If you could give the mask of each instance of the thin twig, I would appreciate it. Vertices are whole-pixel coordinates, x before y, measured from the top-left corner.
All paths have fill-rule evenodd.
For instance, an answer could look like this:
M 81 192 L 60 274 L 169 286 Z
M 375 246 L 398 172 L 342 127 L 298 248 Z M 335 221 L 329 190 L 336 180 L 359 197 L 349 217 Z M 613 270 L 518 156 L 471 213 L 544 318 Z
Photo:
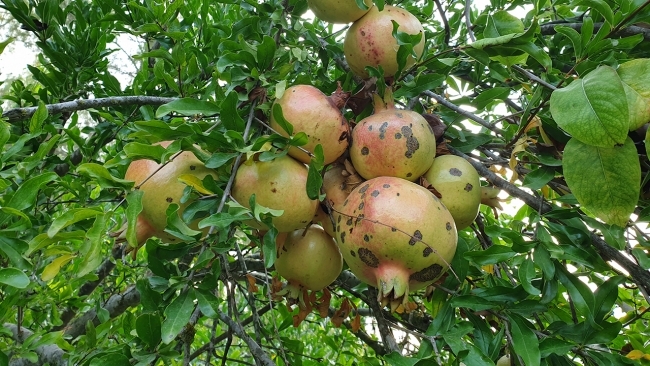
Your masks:
M 248 346 L 254 358 L 259 361 L 263 365 L 276 365 L 270 358 L 268 354 L 246 333 L 242 326 L 220 310 L 217 310 L 217 314 L 220 320 L 230 327 L 237 336 L 245 342 Z
M 558 88 L 557 87 L 549 83 L 537 76 L 517 65 L 513 65 L 512 68 L 517 71 L 523 74 L 528 78 L 551 90 L 555 90 Z
M 443 8 L 439 0 L 434 0 L 435 4 L 437 8 L 443 23 L 444 27 L 444 42 L 447 46 L 448 45 L 450 40 L 450 28 L 449 23 Z
M 386 353 L 390 353 L 395 352 L 400 353 L 399 347 L 386 320 L 383 316 L 380 305 L 377 300 L 377 290 L 373 287 L 369 287 L 367 291 L 368 293 L 368 303 L 371 308 L 373 312 L 378 325 L 379 331 L 383 341 L 384 347 L 386 349 Z
M 471 8 L 470 10 L 472 1 L 470 0 L 466 0 L 465 3 L 464 13 L 465 23 L 467 29 L 468 35 L 471 41 L 474 42 L 476 41 L 476 38 L 473 32 L 472 27 L 470 16 Z
M 504 131 L 494 126 L 489 122 L 482 118 L 470 112 L 459 107 L 452 103 L 442 96 L 441 96 L 430 91 L 424 91 L 423 94 L 435 100 L 439 103 L 448 108 L 478 123 L 488 129 L 500 135 L 504 135 Z

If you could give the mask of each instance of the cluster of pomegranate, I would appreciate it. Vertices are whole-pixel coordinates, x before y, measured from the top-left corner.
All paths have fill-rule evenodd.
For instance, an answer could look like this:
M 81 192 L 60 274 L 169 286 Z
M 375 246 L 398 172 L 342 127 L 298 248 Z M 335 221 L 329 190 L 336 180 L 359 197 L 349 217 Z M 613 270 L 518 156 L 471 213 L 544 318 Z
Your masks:
M 352 128 L 342 113 L 346 99 L 340 90 L 329 97 L 311 85 L 296 85 L 287 89 L 274 103 L 281 107 L 282 119 L 273 112 L 270 118 L 271 129 L 288 137 L 284 121 L 291 123 L 293 134 L 301 132 L 308 136 L 307 143 L 300 148 L 291 147 L 287 152 L 269 160 L 257 153 L 241 164 L 235 173 L 232 196 L 239 204 L 250 207 L 252 195 L 256 204 L 275 210 L 282 210 L 282 214 L 269 219 L 278 232 L 275 270 L 289 282 L 278 294 L 301 299 L 305 290 L 320 291 L 330 285 L 340 274 L 344 260 L 351 271 L 362 281 L 378 289 L 378 301 L 392 310 L 408 309 L 408 294 L 434 283 L 446 272 L 456 251 L 457 231 L 470 225 L 477 215 L 482 196 L 478 174 L 466 160 L 452 155 L 436 156 L 436 137 L 428 121 L 416 112 L 396 108 L 390 87 L 384 95 L 374 95 L 374 114 L 360 121 Z M 343 11 L 324 0 L 308 0 L 310 7 L 320 19 L 332 22 L 354 22 L 347 33 L 344 46 L 345 56 L 353 72 L 367 78 L 366 66 L 382 67 L 387 78 L 397 71 L 397 42 L 392 34 L 394 20 L 401 30 L 411 34 L 424 33 L 418 19 L 405 10 L 387 5 L 381 12 L 367 0 L 368 10 L 359 9 L 355 0 L 338 0 L 333 2 L 348 10 Z M 139 184 L 152 175 L 140 188 L 144 191 L 142 212 L 138 218 L 137 241 L 156 235 L 165 238 L 166 208 L 172 202 L 179 203 L 184 185 L 177 180 L 180 175 L 188 173 L 203 177 L 212 173 L 189 152 L 185 152 L 161 169 L 155 162 L 140 160 L 132 163 L 125 177 Z M 320 144 L 323 152 L 325 166 L 322 189 L 325 199 L 321 203 L 307 195 L 308 164 Z M 245 224 L 263 232 L 270 228 L 265 224 L 252 218 Z M 424 42 L 423 38 L 414 51 L 421 56 Z

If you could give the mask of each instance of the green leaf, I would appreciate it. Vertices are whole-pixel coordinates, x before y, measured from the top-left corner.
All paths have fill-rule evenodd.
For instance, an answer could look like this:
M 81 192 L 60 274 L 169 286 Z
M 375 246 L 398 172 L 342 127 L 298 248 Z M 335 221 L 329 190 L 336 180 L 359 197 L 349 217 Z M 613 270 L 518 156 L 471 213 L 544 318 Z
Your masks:
M 540 366 L 541 357 L 539 347 L 539 342 L 536 335 L 531 329 L 532 325 L 524 318 L 516 314 L 508 314 L 511 330 L 513 347 L 516 354 L 522 358 L 526 366 Z
M 156 111 L 155 118 L 160 118 L 172 112 L 175 112 L 181 115 L 190 116 L 198 115 L 211 116 L 219 113 L 221 110 L 218 105 L 212 102 L 194 99 L 192 98 L 181 98 L 160 106 Z
M 628 102 L 630 123 L 629 130 L 635 130 L 639 128 L 644 124 L 650 121 L 650 59 L 637 59 L 626 62 L 620 65 L 617 72 L 624 86 L 626 95 Z
M 594 306 L 595 300 L 594 295 L 586 284 L 579 279 L 574 275 L 568 272 L 566 268 L 558 263 L 556 263 L 556 273 L 557 277 L 566 289 L 574 304 L 578 314 L 583 316 L 589 319 L 593 319 L 594 313 Z
M 272 66 L 275 55 L 276 49 L 276 43 L 274 39 L 268 35 L 264 35 L 262 42 L 258 45 L 257 50 L 257 60 L 258 66 L 260 70 L 266 70 Z
M 88 231 L 83 245 L 80 251 L 81 262 L 77 271 L 76 276 L 81 277 L 95 270 L 103 261 L 102 251 L 104 244 L 104 238 L 112 213 L 109 212 L 103 215 L 99 215 L 96 217 L 92 227 Z
M 525 176 L 523 183 L 524 186 L 533 190 L 537 190 L 543 187 L 551 180 L 555 177 L 555 169 L 551 167 L 542 166 L 532 171 Z
M 505 261 L 513 257 L 515 253 L 512 248 L 502 245 L 494 245 L 485 250 L 472 251 L 465 253 L 464 256 L 470 261 L 475 263 L 480 266 L 491 264 L 495 264 L 500 262 Z
M 152 278 L 148 279 L 142 279 L 137 281 L 136 285 L 136 289 L 140 295 L 140 301 L 142 305 L 144 310 L 150 312 L 157 311 L 162 299 L 161 295 L 152 288 L 150 281 Z
M 104 355 L 97 357 L 93 358 L 89 364 L 89 366 L 131 366 L 129 359 L 125 356 L 121 354 L 117 353 L 112 353 L 110 354 Z
M 552 280 L 555 276 L 555 266 L 552 261 L 550 255 L 548 251 L 544 246 L 540 244 L 535 249 L 533 255 L 534 259 L 534 263 L 541 268 L 543 273 L 546 280 Z
M 595 10 L 602 15 L 604 19 L 608 22 L 610 26 L 615 26 L 614 19 L 614 14 L 610 6 L 603 0 L 581 0 L 575 5 L 580 6 L 586 6 L 591 8 Z
M 293 127 L 284 117 L 282 112 L 282 108 L 278 103 L 274 103 L 272 107 L 273 120 L 280 125 L 280 126 L 289 136 L 293 135 Z
M 265 233 L 263 237 L 263 248 L 264 260 L 266 268 L 270 268 L 274 264 L 277 255 L 276 250 L 276 242 L 278 231 L 275 227 L 273 227 Z
M 55 174 L 57 173 L 49 172 L 31 178 L 23 182 L 17 190 L 12 196 L 5 206 L 24 211 L 30 208 L 34 205 L 37 195 L 42 186 L 55 180 L 59 177 Z
M 189 227 L 181 218 L 178 212 L 179 208 L 178 204 L 172 203 L 167 208 L 166 214 L 167 216 L 167 225 L 164 231 L 177 237 L 184 241 L 191 241 L 195 239 L 193 238 L 203 233 L 200 231 L 194 230 Z
M 237 92 L 233 91 L 234 92 L 230 92 L 220 105 L 221 111 L 221 119 L 225 127 L 229 130 L 243 132 L 245 127 L 245 122 L 238 113 L 237 106 L 239 102 L 238 96 Z
M 595 322 L 598 323 L 606 318 L 606 316 L 613 312 L 613 307 L 618 297 L 618 290 L 620 285 L 625 282 L 625 276 L 614 276 L 607 279 L 603 284 L 599 285 L 594 294 L 595 298 L 595 303 L 594 307 L 595 311 Z
M 138 337 L 147 345 L 149 349 L 153 349 L 160 343 L 161 339 L 161 323 L 160 318 L 157 314 L 146 313 L 139 316 L 138 317 L 135 324 Z
M 72 254 L 64 254 L 55 259 L 44 268 L 41 275 L 41 279 L 46 282 L 52 279 L 60 272 L 61 268 L 76 256 Z
M 194 291 L 198 301 L 198 305 L 202 313 L 206 316 L 213 319 L 218 318 L 218 312 L 220 301 L 214 294 L 208 291 L 199 290 Z
M 99 207 L 92 208 L 76 208 L 66 211 L 60 216 L 55 219 L 50 226 L 47 232 L 48 237 L 52 238 L 59 233 L 59 231 L 69 226 L 78 222 L 92 218 L 103 213 Z
M 248 220 L 251 218 L 246 215 L 232 215 L 229 213 L 220 212 L 222 213 L 217 213 L 203 219 L 199 222 L 198 226 L 200 229 L 212 226 L 218 231 L 226 229 L 233 223 L 239 221 L 243 221 Z
M 633 141 L 629 137 L 624 145 L 608 148 L 589 146 L 575 139 L 570 139 L 565 148 L 563 161 L 565 178 L 569 187 L 581 205 L 608 224 L 614 224 L 624 227 L 635 207 L 639 197 L 641 178 L 641 169 L 636 149 Z
M 481 110 L 491 103 L 497 100 L 503 100 L 507 99 L 512 89 L 507 87 L 493 87 L 495 88 L 490 88 L 480 93 L 474 100 L 475 105 L 477 109 Z
M 549 70 L 552 66 L 552 61 L 550 57 L 546 51 L 536 45 L 532 42 L 525 42 L 527 43 L 508 45 L 505 47 L 516 49 L 522 51 L 531 56 L 545 68 Z
M 144 243 L 138 243 L 137 236 L 138 215 L 142 212 L 142 199 L 144 192 L 140 190 L 129 191 L 126 197 L 127 206 L 125 210 L 127 222 L 126 233 L 125 233 L 127 242 L 131 247 L 136 248 Z
M 127 189 L 133 187 L 133 182 L 128 180 L 118 178 L 113 176 L 106 167 L 96 163 L 85 163 L 80 165 L 76 169 L 77 173 L 87 176 L 94 180 L 102 188 L 120 188 Z
M 460 139 L 455 139 L 451 141 L 451 145 L 460 151 L 465 153 L 469 153 L 477 147 L 482 145 L 488 142 L 492 141 L 493 137 L 488 134 L 484 134 L 480 135 L 469 135 L 465 137 L 464 141 L 458 140 Z
M 536 278 L 536 275 L 533 262 L 530 258 L 528 258 L 522 262 L 518 270 L 518 277 L 523 288 L 530 294 L 534 296 L 537 296 L 541 294 L 541 291 L 532 285 L 532 281 Z
M 22 271 L 12 267 L 0 269 L 0 283 L 11 286 L 17 288 L 25 288 L 29 285 L 30 281 L 27 275 Z
M 540 354 L 542 358 L 545 358 L 552 354 L 555 354 L 561 356 L 565 355 L 572 350 L 575 345 L 571 343 L 555 338 L 546 338 L 542 341 L 541 341 L 539 346 L 540 350 Z
M 400 353 L 393 351 L 393 352 L 389 354 L 384 356 L 384 358 L 390 366 L 413 366 L 420 360 L 416 358 L 405 357 L 400 354 Z
M 194 302 L 193 289 L 188 291 L 184 291 L 170 303 L 164 311 L 165 319 L 162 325 L 161 333 L 163 343 L 167 344 L 171 343 L 182 330 L 189 321 L 194 309 Z
M 7 142 L 9 139 L 11 135 L 10 126 L 9 124 L 5 122 L 0 120 L 0 152 L 2 152 L 4 146 Z
M 423 74 L 419 75 L 415 80 L 408 83 L 398 89 L 394 93 L 394 97 L 397 98 L 405 97 L 408 98 L 417 96 L 421 93 L 428 90 L 432 90 L 440 86 L 445 80 L 447 76 L 445 75 L 437 74 Z
M 236 157 L 239 154 L 235 153 L 223 153 L 217 152 L 212 155 L 205 163 L 206 168 L 216 169 L 224 165 L 229 161 Z
M 487 25 L 483 33 L 484 38 L 495 38 L 509 34 L 522 33 L 525 31 L 525 27 L 522 21 L 517 17 L 504 10 L 500 10 L 491 15 L 488 15 Z
M 69 241 L 73 242 L 77 240 L 82 240 L 85 236 L 85 231 L 80 230 L 78 231 L 64 232 L 60 232 L 55 235 L 51 237 L 46 233 L 39 234 L 30 241 L 28 250 L 25 253 L 26 256 L 30 256 L 34 252 L 50 245 L 56 243 L 63 241 Z
M 136 159 L 147 159 L 154 160 L 159 163 L 161 162 L 162 158 L 166 151 L 166 150 L 163 146 L 159 145 L 144 143 L 135 142 L 131 142 L 126 144 L 123 148 L 124 153 L 126 154 L 127 158 L 135 160 Z
M 626 95 L 622 82 L 615 70 L 607 66 L 601 66 L 582 79 L 575 80 L 567 87 L 553 91 L 550 101 L 550 111 L 557 124 L 575 138 L 586 144 L 602 147 L 609 147 L 624 143 L 626 139 L 629 125 L 629 113 Z
M 306 185 L 306 189 L 309 199 L 315 200 L 320 198 L 321 192 L 321 187 L 323 183 L 323 179 L 320 171 L 317 165 L 312 161 L 309 165 L 308 169 L 308 173 Z
M 485 299 L 481 297 L 470 295 L 462 295 L 458 296 L 454 296 L 451 300 L 451 305 L 456 308 L 465 308 L 470 309 L 477 312 L 480 311 L 491 309 L 498 307 L 498 304 L 492 302 Z
M 572 28 L 564 26 L 555 26 L 554 28 L 557 33 L 564 35 L 569 38 L 573 45 L 575 54 L 578 58 L 582 56 L 582 40 L 580 35 L 577 31 Z
M 42 100 L 39 100 L 37 109 L 30 119 L 29 128 L 29 133 L 40 133 L 42 129 L 43 122 L 47 119 L 48 115 L 48 111 L 45 104 Z

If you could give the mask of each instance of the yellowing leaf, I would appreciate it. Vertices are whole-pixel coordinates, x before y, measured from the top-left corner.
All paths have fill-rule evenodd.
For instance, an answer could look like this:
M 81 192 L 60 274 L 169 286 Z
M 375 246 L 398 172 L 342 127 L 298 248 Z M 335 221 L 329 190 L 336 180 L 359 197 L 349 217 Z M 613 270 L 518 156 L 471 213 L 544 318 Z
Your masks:
M 76 256 L 72 254 L 65 254 L 55 259 L 49 264 L 45 267 L 41 275 L 41 279 L 44 281 L 48 281 L 54 278 L 60 271 L 61 267 L 66 264 Z
M 637 360 L 642 358 L 645 356 L 646 356 L 643 351 L 637 350 L 631 350 L 625 357 L 633 360 Z
M 178 177 L 179 181 L 191 187 L 197 191 L 202 194 L 209 195 L 215 194 L 203 186 L 202 180 L 195 176 L 190 174 L 183 174 Z

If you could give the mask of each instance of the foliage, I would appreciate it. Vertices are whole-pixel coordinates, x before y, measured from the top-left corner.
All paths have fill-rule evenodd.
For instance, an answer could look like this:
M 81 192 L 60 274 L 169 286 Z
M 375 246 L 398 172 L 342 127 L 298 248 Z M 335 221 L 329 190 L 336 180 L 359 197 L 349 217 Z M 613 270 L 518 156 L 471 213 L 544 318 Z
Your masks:
M 306 0 L 42 1 L 2 0 L 2 7 L 21 27 L 20 34 L 38 47 L 38 65 L 28 65 L 29 79 L 12 81 L 3 98 L 19 108 L 4 111 L 0 134 L 0 365 L 44 364 L 117 365 L 241 363 L 245 364 L 492 365 L 506 353 L 518 365 L 621 365 L 650 362 L 648 318 L 650 282 L 648 184 L 647 123 L 650 119 L 649 44 L 650 0 L 528 1 L 495 0 L 474 5 L 469 1 L 392 1 L 417 16 L 425 27 L 425 52 L 420 61 L 389 80 L 399 105 L 444 123 L 445 132 L 437 150 L 466 157 L 483 177 L 483 184 L 502 188 L 515 210 L 500 211 L 484 205 L 473 226 L 461 231 L 451 273 L 434 287 L 410 295 L 416 305 L 407 313 L 379 309 L 374 291 L 345 270 L 327 292 L 309 295 L 310 313 L 271 297 L 278 284 L 273 267 L 276 230 L 261 236 L 244 223 L 252 215 L 265 220 L 279 213 L 251 202 L 250 211 L 229 199 L 233 167 L 259 151 L 261 159 L 271 159 L 268 141 L 282 152 L 304 143 L 304 136 L 281 137 L 265 127 L 271 115 L 273 102 L 291 85 L 310 83 L 329 95 L 339 85 L 352 94 L 344 115 L 356 122 L 371 113 L 371 90 L 386 88 L 382 80 L 363 81 L 349 72 L 343 56 L 344 29 L 308 17 Z M 113 234 L 125 225 L 130 244 L 142 199 L 133 183 L 123 179 L 128 163 L 141 157 L 166 162 L 181 150 L 192 150 L 219 178 L 187 179 L 184 200 L 200 197 L 178 218 L 176 204 L 168 209 L 168 233 L 185 241 L 171 244 L 152 238 L 137 250 Z M 139 70 L 126 86 L 109 63 L 119 34 L 130 34 L 142 44 L 143 52 L 133 56 Z M 316 153 L 310 164 L 309 195 L 319 197 L 323 153 Z M 418 40 L 395 30 L 402 66 Z M 206 239 L 185 224 L 200 219 L 199 228 L 212 227 Z M 163 139 L 176 141 L 167 148 L 150 146 Z

